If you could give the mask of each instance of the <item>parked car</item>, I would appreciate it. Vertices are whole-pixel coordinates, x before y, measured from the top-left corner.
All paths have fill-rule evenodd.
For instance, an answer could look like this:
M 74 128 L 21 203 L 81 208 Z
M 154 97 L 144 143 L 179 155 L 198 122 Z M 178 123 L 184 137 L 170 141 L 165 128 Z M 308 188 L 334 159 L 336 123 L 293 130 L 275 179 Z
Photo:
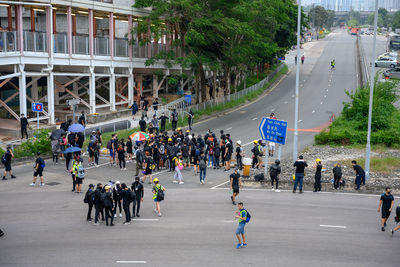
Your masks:
M 383 54 L 378 57 L 378 59 L 385 57 L 389 57 L 396 58 L 398 57 L 398 53 L 396 52 L 387 52 Z
M 400 79 L 400 66 L 396 66 L 398 67 L 392 68 L 390 69 L 385 71 L 384 74 L 385 78 L 393 78 Z
M 397 66 L 398 64 L 398 63 L 396 58 L 388 57 L 384 57 L 380 58 L 379 57 L 376 61 L 375 59 L 375 67 L 389 68 L 393 68 Z

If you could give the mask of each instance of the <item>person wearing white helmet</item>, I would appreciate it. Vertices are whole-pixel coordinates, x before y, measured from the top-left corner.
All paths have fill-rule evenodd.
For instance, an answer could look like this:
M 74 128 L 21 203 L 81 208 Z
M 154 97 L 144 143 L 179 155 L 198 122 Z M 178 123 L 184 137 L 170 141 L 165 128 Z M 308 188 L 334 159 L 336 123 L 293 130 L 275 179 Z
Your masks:
M 237 168 L 240 168 L 238 169 L 242 170 L 242 159 L 244 155 L 243 149 L 241 144 L 243 143 L 239 140 L 236 142 L 236 152 Z

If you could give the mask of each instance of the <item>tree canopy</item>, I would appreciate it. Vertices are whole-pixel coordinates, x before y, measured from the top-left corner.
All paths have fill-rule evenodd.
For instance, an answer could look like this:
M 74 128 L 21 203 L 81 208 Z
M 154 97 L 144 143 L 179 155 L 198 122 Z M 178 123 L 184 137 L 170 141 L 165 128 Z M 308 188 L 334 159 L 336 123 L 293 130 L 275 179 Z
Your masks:
M 205 70 L 210 70 L 223 72 L 225 76 L 226 94 L 230 94 L 230 81 L 232 76 L 237 76 L 246 71 L 251 71 L 267 63 L 271 63 L 276 57 L 285 53 L 294 43 L 296 39 L 297 15 L 297 7 L 292 0 L 152 0 L 136 0 L 134 7 L 139 8 L 151 8 L 150 14 L 142 19 L 132 31 L 134 36 L 141 36 L 139 42 L 143 44 L 153 41 L 158 41 L 163 36 L 167 36 L 167 41 L 172 43 L 167 51 L 161 51 L 146 63 L 153 64 L 158 60 L 164 60 L 165 64 L 178 63 L 183 67 L 191 69 L 200 85 L 202 99 L 205 100 L 206 81 Z

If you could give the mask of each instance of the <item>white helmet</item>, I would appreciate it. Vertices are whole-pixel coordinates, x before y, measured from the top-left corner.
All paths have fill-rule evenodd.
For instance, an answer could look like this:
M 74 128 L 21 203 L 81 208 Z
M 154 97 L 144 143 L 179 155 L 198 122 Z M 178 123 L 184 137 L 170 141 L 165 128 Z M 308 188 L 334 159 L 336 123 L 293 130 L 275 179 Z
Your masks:
M 239 145 L 243 144 L 242 143 L 239 139 L 236 143 Z

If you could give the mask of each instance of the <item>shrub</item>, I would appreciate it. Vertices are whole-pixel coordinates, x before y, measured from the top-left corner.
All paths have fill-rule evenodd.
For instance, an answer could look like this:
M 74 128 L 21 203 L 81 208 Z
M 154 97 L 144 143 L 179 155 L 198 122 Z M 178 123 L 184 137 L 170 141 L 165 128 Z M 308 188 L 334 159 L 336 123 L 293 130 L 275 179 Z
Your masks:
M 39 152 L 43 154 L 50 154 L 51 152 L 51 141 L 49 137 L 50 130 L 46 129 L 41 129 L 43 130 L 36 131 L 34 135 L 34 137 L 30 138 L 25 142 L 24 142 L 19 146 L 14 149 L 14 154 L 15 158 L 28 157 L 32 156 L 37 152 Z

